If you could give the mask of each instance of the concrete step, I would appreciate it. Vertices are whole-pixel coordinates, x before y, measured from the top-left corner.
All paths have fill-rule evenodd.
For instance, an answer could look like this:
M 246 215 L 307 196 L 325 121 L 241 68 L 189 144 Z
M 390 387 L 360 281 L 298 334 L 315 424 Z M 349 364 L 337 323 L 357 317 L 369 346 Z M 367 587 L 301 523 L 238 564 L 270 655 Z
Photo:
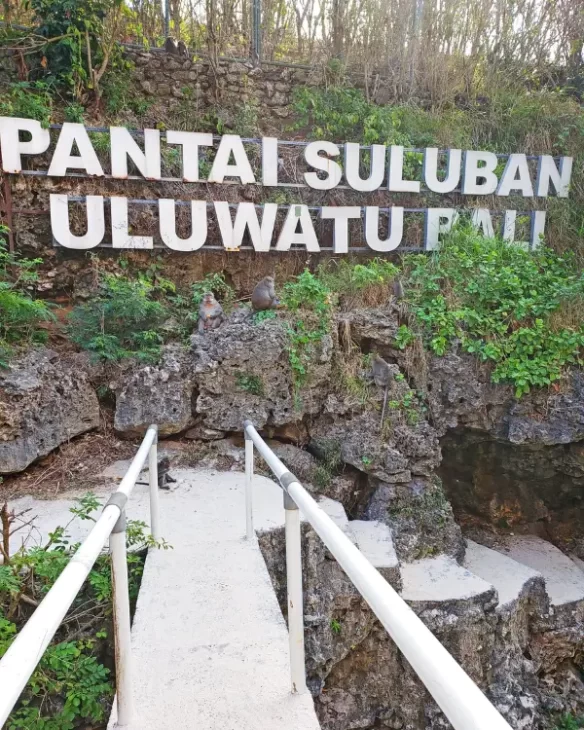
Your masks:
M 457 602 L 469 602 L 492 605 L 496 598 L 495 588 L 489 583 L 459 564 L 451 557 L 443 555 L 433 558 L 428 558 L 401 565 L 401 573 L 403 586 L 401 594 L 404 599 L 410 603 L 421 603 L 435 605 Z
M 401 590 L 402 584 L 398 561 L 394 546 L 391 529 L 384 523 L 377 521 L 354 520 L 349 522 L 349 526 L 356 540 L 358 547 L 365 556 L 379 571 L 388 582 L 397 590 Z
M 351 523 L 350 523 L 343 505 L 337 501 L 324 496 L 320 496 L 316 499 L 320 507 L 354 544 L 357 544 L 356 538 L 351 528 Z
M 584 573 L 570 558 L 549 542 L 534 536 L 505 536 L 497 546 L 497 550 L 518 562 L 530 567 L 540 573 L 545 578 L 546 588 L 552 606 L 561 607 L 584 601 Z
M 528 566 L 490 548 L 468 540 L 465 554 L 464 567 L 496 588 L 499 600 L 498 610 L 507 609 L 514 605 L 523 597 L 531 593 L 536 593 L 541 597 L 545 592 L 544 578 L 539 572 Z

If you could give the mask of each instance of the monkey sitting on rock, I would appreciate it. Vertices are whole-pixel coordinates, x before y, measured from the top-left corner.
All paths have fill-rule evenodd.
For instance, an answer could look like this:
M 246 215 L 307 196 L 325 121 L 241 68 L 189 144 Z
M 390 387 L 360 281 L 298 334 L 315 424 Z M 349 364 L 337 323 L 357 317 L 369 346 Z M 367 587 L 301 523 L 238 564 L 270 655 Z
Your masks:
M 204 334 L 205 332 L 217 329 L 223 321 L 224 315 L 222 307 L 216 300 L 212 292 L 204 293 L 204 295 L 199 308 L 198 329 L 199 334 Z
M 265 276 L 254 288 L 251 298 L 252 307 L 255 312 L 264 311 L 277 308 L 279 304 L 279 300 L 276 298 L 275 287 L 275 279 L 271 276 Z

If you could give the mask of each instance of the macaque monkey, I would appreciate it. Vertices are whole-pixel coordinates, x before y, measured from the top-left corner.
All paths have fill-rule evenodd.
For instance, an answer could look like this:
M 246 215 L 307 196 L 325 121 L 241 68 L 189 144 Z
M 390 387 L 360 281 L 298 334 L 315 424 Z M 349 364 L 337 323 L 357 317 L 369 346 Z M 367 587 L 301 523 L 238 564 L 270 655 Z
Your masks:
M 171 476 L 169 472 L 170 466 L 170 461 L 168 456 L 164 456 L 158 460 L 157 468 L 158 474 L 158 488 L 166 491 L 170 490 L 169 484 L 176 483 L 177 480 Z M 136 482 L 139 484 L 148 486 L 149 482 Z
M 213 294 L 209 292 L 204 294 L 199 310 L 198 329 L 199 334 L 212 330 L 217 329 L 223 321 L 224 315 L 222 307 L 216 300 Z
M 177 50 L 179 55 L 184 58 L 189 58 L 189 52 L 187 47 L 184 41 L 183 40 L 179 40 L 177 46 Z
M 175 39 L 171 37 L 167 37 L 164 46 L 164 50 L 168 53 L 176 55 L 179 53 L 177 43 Z
M 276 297 L 275 288 L 275 281 L 273 276 L 265 276 L 254 288 L 251 298 L 252 307 L 255 312 L 263 311 L 275 308 L 280 304 Z
M 376 385 L 385 389 L 380 423 L 380 428 L 383 426 L 387 404 L 389 385 L 392 379 L 392 370 L 387 362 L 376 353 L 373 359 L 372 364 L 373 378 Z

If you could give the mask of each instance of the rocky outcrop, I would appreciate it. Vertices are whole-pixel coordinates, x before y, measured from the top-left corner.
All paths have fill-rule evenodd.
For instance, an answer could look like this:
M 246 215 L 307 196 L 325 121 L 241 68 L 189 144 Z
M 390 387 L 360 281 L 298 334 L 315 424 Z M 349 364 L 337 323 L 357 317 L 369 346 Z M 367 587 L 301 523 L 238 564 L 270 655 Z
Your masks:
M 8 370 L 0 370 L 0 474 L 19 472 L 63 443 L 76 436 L 99 426 L 99 406 L 97 397 L 89 382 L 83 357 L 62 358 L 55 352 L 44 348 L 31 351 L 25 356 L 12 362 Z
M 116 396 L 116 406 L 114 424 L 115 430 L 127 437 L 141 436 L 152 423 L 158 424 L 160 436 L 165 436 L 182 432 L 193 423 L 192 402 L 194 386 L 194 376 L 192 363 L 186 350 L 180 346 L 173 345 L 164 348 L 160 363 L 156 365 L 146 365 L 135 369 L 131 368 L 118 377 L 112 386 Z

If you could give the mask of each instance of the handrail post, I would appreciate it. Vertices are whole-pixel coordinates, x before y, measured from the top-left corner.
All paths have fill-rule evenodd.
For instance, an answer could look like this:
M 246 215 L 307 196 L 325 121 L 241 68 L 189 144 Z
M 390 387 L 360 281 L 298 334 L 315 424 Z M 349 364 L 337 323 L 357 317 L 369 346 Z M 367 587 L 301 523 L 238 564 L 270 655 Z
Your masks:
M 126 520 L 125 511 L 122 511 L 118 520 L 110 536 L 109 542 L 111 557 L 113 604 L 113 621 L 115 637 L 115 657 L 117 701 L 117 724 L 121 726 L 128 725 L 132 720 L 134 713 L 134 705 L 132 687 L 131 625 L 127 560 L 126 547 Z
M 303 604 L 302 567 L 301 526 L 299 509 L 284 487 L 285 530 L 286 552 L 287 586 L 287 604 L 291 678 L 292 692 L 301 694 L 307 692 L 306 681 L 304 635 Z
M 254 447 L 252 439 L 248 435 L 244 428 L 245 442 L 245 495 L 246 517 L 246 537 L 249 541 L 254 538 L 253 517 L 253 484 L 254 462 Z
M 158 431 L 149 450 L 149 478 L 150 500 L 150 516 L 151 534 L 155 541 L 160 540 L 159 513 L 159 499 L 158 476 L 158 457 L 157 453 Z M 156 425 L 149 428 L 157 428 Z

